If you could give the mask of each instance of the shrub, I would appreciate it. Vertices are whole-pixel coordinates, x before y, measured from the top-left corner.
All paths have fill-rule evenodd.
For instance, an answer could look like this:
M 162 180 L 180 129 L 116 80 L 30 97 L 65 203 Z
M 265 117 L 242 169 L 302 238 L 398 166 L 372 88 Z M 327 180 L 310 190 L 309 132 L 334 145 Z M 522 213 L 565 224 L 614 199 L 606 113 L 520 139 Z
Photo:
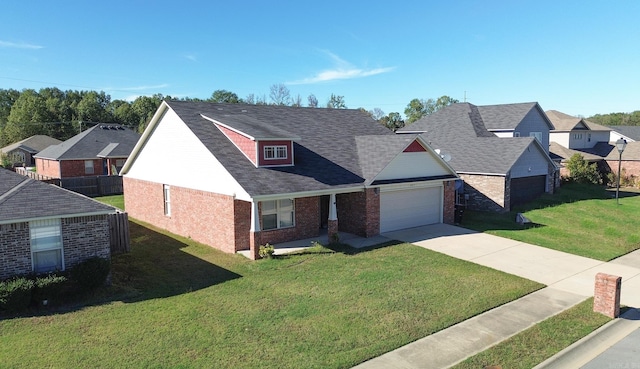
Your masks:
M 274 246 L 269 244 L 269 243 L 264 244 L 266 245 L 260 245 L 259 250 L 259 256 L 262 258 L 272 258 L 275 251 Z
M 571 180 L 580 183 L 602 184 L 602 179 L 600 174 L 595 163 L 589 163 L 585 161 L 581 154 L 574 154 L 568 161 L 566 166 L 570 173 L 569 176 Z
M 31 302 L 32 290 L 34 286 L 34 281 L 24 277 L 19 277 L 0 282 L 0 310 L 4 310 L 10 312 L 17 312 L 26 309 Z
M 45 300 L 50 301 L 59 299 L 62 290 L 64 286 L 69 280 L 66 276 L 57 274 L 50 274 L 42 276 L 36 276 L 34 283 L 34 288 L 32 294 L 32 301 L 38 304 L 42 303 Z
M 110 261 L 107 259 L 99 257 L 92 257 L 82 262 L 71 269 L 71 277 L 78 285 L 82 289 L 87 290 L 91 290 L 104 285 L 109 274 L 110 270 Z

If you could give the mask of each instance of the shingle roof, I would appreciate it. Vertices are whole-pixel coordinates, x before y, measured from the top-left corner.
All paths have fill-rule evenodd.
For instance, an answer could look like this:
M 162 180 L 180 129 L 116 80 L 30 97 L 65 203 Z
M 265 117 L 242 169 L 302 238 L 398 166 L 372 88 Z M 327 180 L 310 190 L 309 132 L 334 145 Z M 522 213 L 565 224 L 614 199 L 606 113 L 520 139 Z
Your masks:
M 366 139 L 357 137 L 368 136 L 376 142 L 381 141 L 386 145 L 377 145 L 380 156 L 387 157 L 405 139 L 399 139 L 389 130 L 377 123 L 368 115 L 360 110 L 346 109 L 303 108 L 273 106 L 236 104 L 220 104 L 201 102 L 167 101 L 168 106 L 178 115 L 208 149 L 251 196 L 324 190 L 338 187 L 350 187 L 365 184 L 372 169 L 367 160 L 368 151 L 358 148 L 357 141 Z M 276 132 L 287 132 L 300 138 L 294 144 L 294 166 L 256 168 L 240 151 L 214 124 L 202 116 L 227 124 L 232 121 L 224 118 L 233 117 L 234 127 L 243 123 L 252 125 L 252 129 Z M 348 135 L 345 129 L 348 125 Z
M 0 152 L 7 153 L 16 149 L 20 148 L 30 153 L 35 154 L 39 152 L 52 145 L 56 145 L 63 142 L 59 140 L 45 135 L 35 135 L 4 147 L 0 149 Z
M 106 214 L 116 212 L 115 208 L 98 202 L 82 195 L 48 184 L 22 176 L 11 171 L 0 168 L 0 222 L 8 223 L 14 220 L 25 220 L 44 217 L 67 216 L 82 214 Z
M 554 110 L 550 110 L 546 112 L 546 114 L 553 124 L 555 131 L 563 131 L 582 130 L 586 129 L 594 131 L 611 131 L 609 128 L 587 120 L 583 118 L 571 116 L 567 114 Z M 581 128 L 584 126 L 586 128 Z
M 127 128 L 118 125 L 108 124 L 98 124 L 95 126 L 86 130 L 71 138 L 57 145 L 51 146 L 38 153 L 35 157 L 57 160 L 69 160 L 88 159 L 100 157 L 115 157 L 126 158 L 132 150 L 140 137 L 139 134 Z M 117 147 L 109 152 L 107 156 L 99 156 L 100 153 L 112 143 L 118 143 Z
M 517 126 L 526 116 L 532 109 L 539 109 L 540 113 L 543 113 L 536 102 L 528 102 L 526 103 L 503 104 L 495 105 L 488 105 L 478 106 L 478 109 L 486 127 L 489 130 L 511 129 L 515 129 Z M 551 122 L 547 122 L 551 130 L 553 128 Z
M 636 141 L 640 141 L 640 126 L 609 126 L 610 129 L 619 133 L 627 137 Z
M 430 145 L 451 155 L 452 159 L 449 163 L 458 173 L 477 173 L 506 175 L 524 151 L 531 145 L 535 145 L 533 137 L 523 137 L 499 138 L 487 130 L 484 120 L 484 115 L 481 108 L 469 103 L 458 103 L 449 106 L 433 114 L 426 116 L 406 127 L 402 128 L 399 132 L 426 132 L 422 135 Z M 523 109 L 528 104 L 508 104 L 509 110 L 518 110 L 513 107 Z M 489 110 L 493 117 L 499 106 L 491 106 Z M 522 119 L 518 114 L 513 113 L 513 115 Z M 531 107 L 538 104 L 532 103 Z M 497 122 L 497 118 L 491 118 Z
M 591 162 L 596 161 L 602 160 L 603 158 L 602 156 L 591 153 L 586 151 L 570 149 L 563 146 L 555 142 L 550 142 L 550 153 L 551 153 L 558 157 L 561 161 L 565 161 L 571 158 L 573 155 L 578 154 L 582 155 L 584 160 Z

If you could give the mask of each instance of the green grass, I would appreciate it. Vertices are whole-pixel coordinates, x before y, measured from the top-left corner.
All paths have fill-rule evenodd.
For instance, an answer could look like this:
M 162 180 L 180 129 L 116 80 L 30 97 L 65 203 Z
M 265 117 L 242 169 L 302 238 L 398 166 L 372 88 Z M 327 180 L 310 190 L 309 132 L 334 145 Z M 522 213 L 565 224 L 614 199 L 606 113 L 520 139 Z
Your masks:
M 600 186 L 570 183 L 563 185 L 555 195 L 546 195 L 526 205 L 504 214 L 466 211 L 461 226 L 468 228 L 520 241 L 603 261 L 608 261 L 632 251 L 640 248 L 640 227 L 638 227 L 637 215 L 640 211 L 640 196 L 635 192 L 621 190 L 620 206 L 613 197 L 616 194 Z M 520 226 L 515 222 L 516 212 L 521 212 L 535 224 L 528 226 Z
M 475 369 L 493 365 L 500 365 L 504 368 L 517 369 L 525 369 L 532 368 L 590 333 L 611 319 L 599 313 L 593 312 L 593 299 L 591 298 L 579 304 L 574 307 L 548 319 L 527 330 L 520 333 L 472 357 L 453 367 L 453 369 Z
M 117 368 L 203 368 L 222 367 L 245 368 L 346 368 L 386 352 L 540 288 L 539 284 L 408 244 L 388 245 L 365 251 L 316 249 L 312 253 L 251 262 L 241 256 L 225 254 L 209 247 L 132 222 L 131 227 L 132 252 L 113 257 L 113 286 L 99 291 L 88 300 L 91 304 L 63 310 L 36 311 L 33 316 L 0 320 L 0 366 L 11 368 L 45 367 L 56 368 L 84 367 Z
M 96 197 L 95 200 L 99 201 L 104 203 L 115 207 L 119 209 L 124 210 L 124 195 L 112 195 L 110 196 Z

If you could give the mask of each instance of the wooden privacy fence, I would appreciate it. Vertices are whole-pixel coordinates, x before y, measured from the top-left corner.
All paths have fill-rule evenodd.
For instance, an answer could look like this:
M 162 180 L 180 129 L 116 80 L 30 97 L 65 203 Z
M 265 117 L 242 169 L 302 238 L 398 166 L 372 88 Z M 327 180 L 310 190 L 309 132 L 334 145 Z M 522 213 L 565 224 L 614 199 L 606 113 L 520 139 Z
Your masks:
M 119 253 L 125 253 L 130 251 L 130 244 L 129 227 L 128 214 L 125 212 L 117 212 L 117 213 L 108 215 L 109 224 L 110 240 L 111 254 Z
M 92 177 L 82 177 L 62 178 L 60 181 L 60 186 L 64 188 L 90 197 L 114 195 L 123 193 L 122 176 L 94 176 Z
M 31 171 L 21 167 L 17 167 L 13 169 L 17 173 L 30 178 L 40 181 L 55 185 L 60 186 L 60 179 L 46 176 Z

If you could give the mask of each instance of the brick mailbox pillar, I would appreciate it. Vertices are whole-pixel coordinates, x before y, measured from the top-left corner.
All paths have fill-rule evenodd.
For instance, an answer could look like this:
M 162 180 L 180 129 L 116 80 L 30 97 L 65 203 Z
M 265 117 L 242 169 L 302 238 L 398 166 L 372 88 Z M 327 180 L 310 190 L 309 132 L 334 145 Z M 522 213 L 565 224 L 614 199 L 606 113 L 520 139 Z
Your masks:
M 595 278 L 594 305 L 594 312 L 598 312 L 603 314 L 612 318 L 617 318 L 620 314 L 620 303 L 621 283 L 622 277 L 602 273 L 598 273 Z

